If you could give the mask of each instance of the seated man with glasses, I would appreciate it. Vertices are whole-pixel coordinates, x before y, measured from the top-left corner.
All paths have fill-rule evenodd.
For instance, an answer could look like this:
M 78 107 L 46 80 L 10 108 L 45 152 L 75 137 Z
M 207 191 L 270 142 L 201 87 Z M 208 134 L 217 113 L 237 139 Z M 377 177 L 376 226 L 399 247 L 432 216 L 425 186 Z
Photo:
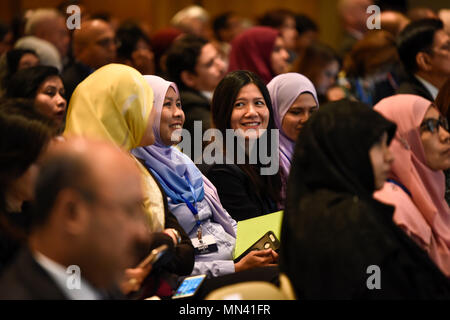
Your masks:
M 80 29 L 76 29 L 73 35 L 73 48 L 74 62 L 64 70 L 63 75 L 64 85 L 66 89 L 68 103 L 71 96 L 77 85 L 98 68 L 116 61 L 116 53 L 118 44 L 115 36 L 115 32 L 108 22 L 97 19 L 82 22 Z
M 436 99 L 438 92 L 450 75 L 450 37 L 443 28 L 443 22 L 438 19 L 423 19 L 410 23 L 399 35 L 397 41 L 397 47 L 400 58 L 405 68 L 408 77 L 402 82 L 397 90 L 397 93 L 419 95 L 431 101 Z
M 41 168 L 35 187 L 35 209 L 31 224 L 31 230 L 27 247 L 22 249 L 10 265 L 0 276 L 0 299 L 91 300 L 124 298 L 119 290 L 126 278 L 126 269 L 137 265 L 140 260 L 139 254 L 148 243 L 151 236 L 147 229 L 142 205 L 143 193 L 141 186 L 141 175 L 134 161 L 126 154 L 114 146 L 101 142 L 89 141 L 79 138 L 51 144 L 48 154 L 43 157 Z

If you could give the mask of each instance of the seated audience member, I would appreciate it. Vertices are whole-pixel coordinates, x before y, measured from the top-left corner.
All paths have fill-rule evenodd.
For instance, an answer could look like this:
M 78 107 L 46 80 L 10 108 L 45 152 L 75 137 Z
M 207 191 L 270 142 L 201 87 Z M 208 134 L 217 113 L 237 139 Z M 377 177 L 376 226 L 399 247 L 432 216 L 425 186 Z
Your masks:
M 430 8 L 424 7 L 416 7 L 408 10 L 407 13 L 408 18 L 412 21 L 416 21 L 424 19 L 435 19 L 439 18 L 435 11 Z
M 389 11 L 383 11 L 380 13 L 380 17 L 381 29 L 389 32 L 395 37 L 397 37 L 400 32 L 411 22 L 403 13 L 396 11 L 391 11 L 387 10 Z
M 324 105 L 307 123 L 298 137 L 289 179 L 287 201 L 283 219 L 281 235 L 280 270 L 290 278 L 299 299 L 359 299 L 450 298 L 450 283 L 429 258 L 392 220 L 394 208 L 375 200 L 372 195 L 374 190 L 382 188 L 390 166 L 394 158 L 388 146 L 395 133 L 395 125 L 362 103 L 343 100 Z
M 284 202 L 286 194 L 286 189 L 295 143 L 300 132 L 312 114 L 318 110 L 319 106 L 316 91 L 311 81 L 301 74 L 295 73 L 288 73 L 279 75 L 272 79 L 267 86 L 271 99 L 274 117 L 275 127 L 279 129 L 279 149 L 282 184 L 282 200 L 281 207 L 284 208 Z
M 219 52 L 222 54 L 223 58 L 226 63 L 226 69 L 228 69 L 229 54 L 231 49 L 231 41 L 238 35 L 245 30 L 244 24 L 242 18 L 232 11 L 228 11 L 219 15 L 215 17 L 212 23 L 214 34 L 215 44 L 218 48 Z
M 318 98 L 320 103 L 328 101 L 328 91 L 335 85 L 339 70 L 340 70 L 340 59 L 334 50 L 327 45 L 320 43 L 314 43 L 306 48 L 303 56 L 297 60 L 292 69 L 293 72 L 299 73 L 310 79 L 317 91 Z
M 295 15 L 296 25 L 296 29 L 298 33 L 295 49 L 297 57 L 302 57 L 306 49 L 313 43 L 318 40 L 319 29 L 316 23 L 311 19 L 307 16 L 302 14 Z
M 278 255 L 271 250 L 252 252 L 235 264 L 233 260 L 233 253 L 235 245 L 237 224 L 223 207 L 214 186 L 197 168 L 190 158 L 173 146 L 179 142 L 181 138 L 180 131 L 184 122 L 184 116 L 177 87 L 174 83 L 155 76 L 144 76 L 153 89 L 155 97 L 156 118 L 153 124 L 153 131 L 156 141 L 154 145 L 134 149 L 132 152 L 158 180 L 166 194 L 170 210 L 176 217 L 191 239 L 213 237 L 217 247 L 217 251 L 203 254 L 196 254 L 193 275 L 205 274 L 209 277 L 216 277 L 252 268 L 265 266 L 273 263 L 273 257 Z
M 46 41 L 54 45 L 58 52 L 63 65 L 67 65 L 70 43 L 70 35 L 66 23 L 66 19 L 57 9 L 44 8 L 41 8 L 28 12 L 24 31 L 25 35 L 33 36 Z
M 217 85 L 226 73 L 225 64 L 219 53 L 212 43 L 202 38 L 191 35 L 185 35 L 175 41 L 172 46 L 167 55 L 166 64 L 170 80 L 176 83 L 180 91 L 181 102 L 185 112 L 186 118 L 185 129 L 189 131 L 192 137 L 194 136 L 194 121 L 201 121 L 203 132 L 211 127 L 211 100 L 213 92 Z
M 154 56 L 155 70 L 155 74 L 164 78 L 168 78 L 166 65 L 167 53 L 170 48 L 172 44 L 182 33 L 182 31 L 176 28 L 171 27 L 158 30 L 153 35 L 151 39 Z
M 428 253 L 430 257 L 446 276 L 450 278 L 450 210 L 445 198 L 445 177 L 443 171 L 450 168 L 450 135 L 447 119 L 440 114 L 437 108 L 424 98 L 412 95 L 398 95 L 381 100 L 374 108 L 385 117 L 397 124 L 398 128 L 390 149 L 396 159 L 393 163 L 388 180 L 381 191 L 377 192 L 374 196 L 379 200 L 395 206 L 393 220 L 401 228 L 420 246 Z
M 439 12 L 439 18 L 443 21 L 445 33 L 450 34 L 450 9 L 441 9 Z
M 292 62 L 295 58 L 296 55 L 294 50 L 295 50 L 299 34 L 296 27 L 296 20 L 295 13 L 290 10 L 286 9 L 273 9 L 275 10 L 270 10 L 263 14 L 259 19 L 259 25 L 271 27 L 279 30 L 282 37 L 284 41 L 285 47 L 288 52 L 290 57 L 288 62 Z
M 85 21 L 81 23 L 80 29 L 76 29 L 73 34 L 73 52 L 74 60 L 72 64 L 65 69 L 62 75 L 67 94 L 67 99 L 69 102 L 73 92 L 79 83 L 82 81 L 94 71 L 99 68 L 110 63 L 115 62 L 117 49 L 115 33 L 110 24 L 102 20 L 96 19 Z
M 229 65 L 229 71 L 242 70 L 247 70 L 256 73 L 263 81 L 266 85 L 274 76 L 288 72 L 288 64 L 289 54 L 285 47 L 284 40 L 278 30 L 270 27 L 261 26 L 257 26 L 248 29 L 243 32 L 234 39 L 231 44 L 231 48 Z
M 0 21 L 0 57 L 7 52 L 12 49 L 13 41 L 13 33 L 10 26 Z
M 109 141 L 129 152 L 139 146 L 147 146 L 153 144 L 154 138 L 152 127 L 155 118 L 153 104 L 153 92 L 139 72 L 131 67 L 119 64 L 110 64 L 99 69 L 83 81 L 77 88 L 69 105 L 64 136 L 76 135 Z M 143 206 L 147 217 L 147 223 L 149 231 L 164 233 L 160 236 L 172 243 L 175 253 L 173 259 L 166 269 L 169 273 L 179 275 L 189 275 L 192 271 L 194 260 L 194 250 L 189 238 L 172 213 L 168 209 L 166 197 L 156 180 L 139 161 L 133 158 L 141 171 L 144 188 Z
M 183 31 L 184 33 L 194 35 L 208 40 L 212 39 L 212 31 L 209 25 L 210 17 L 209 13 L 202 7 L 197 5 L 192 5 L 184 8 L 176 13 L 172 18 L 170 22 L 171 26 L 172 26 Z
M 212 117 L 214 126 L 221 134 L 224 141 L 215 148 L 218 154 L 214 155 L 213 164 L 202 167 L 203 172 L 216 188 L 223 206 L 234 220 L 239 221 L 278 211 L 281 198 L 281 176 L 279 170 L 279 147 L 274 140 L 279 138 L 272 133 L 278 133 L 275 128 L 270 97 L 266 87 L 260 78 L 255 74 L 249 71 L 238 70 L 227 74 L 217 87 L 214 93 L 212 108 Z M 232 135 L 226 133 L 227 129 L 232 129 Z
M 337 9 L 341 24 L 344 31 L 343 35 L 338 51 L 340 57 L 343 58 L 352 48 L 356 42 L 364 37 L 364 35 L 368 30 L 367 23 L 370 13 L 367 12 L 367 8 L 375 2 L 371 0 L 339 0 L 337 3 Z
M 48 41 L 38 38 L 34 36 L 26 36 L 17 40 L 14 47 L 16 49 L 22 49 L 33 50 L 38 56 L 40 65 L 52 66 L 56 68 L 61 72 L 63 69 L 63 65 L 60 57 L 56 47 Z
M 386 31 L 382 30 L 374 30 L 366 33 L 364 38 L 355 43 L 352 49 L 345 57 L 343 69 L 350 87 L 348 88 L 349 94 L 358 100 L 372 107 L 374 105 L 383 98 L 394 95 L 400 79 L 400 69 L 401 67 L 395 43 L 395 39 L 393 35 Z
M 36 110 L 49 119 L 57 130 L 62 132 L 64 128 L 67 104 L 65 98 L 65 91 L 61 77 L 57 69 L 49 66 L 37 66 L 18 71 L 10 80 L 7 88 L 6 95 L 7 98 L 24 98 L 33 100 Z
M 397 39 L 397 47 L 400 58 L 409 77 L 401 84 L 397 91 L 400 94 L 413 94 L 421 96 L 431 101 L 435 100 L 439 90 L 450 75 L 450 36 L 444 31 L 442 21 L 437 19 L 426 19 L 410 23 L 399 35 Z
M 0 207 L 0 275 L 10 262 L 27 236 L 31 212 L 28 202 L 34 199 L 33 189 L 36 176 L 39 170 L 38 162 L 51 139 L 52 132 L 42 116 L 35 112 L 30 102 L 25 100 L 12 99 L 4 101 L 0 105 Z
M 155 74 L 154 55 L 151 48 L 150 40 L 138 25 L 132 22 L 128 22 L 121 25 L 117 31 L 116 34 L 118 42 L 117 53 L 118 62 L 128 65 L 136 69 L 142 74 Z
M 450 77 L 445 83 L 441 89 L 435 101 L 436 106 L 440 112 L 447 120 L 450 124 Z M 445 197 L 447 202 L 450 206 L 450 169 L 444 170 L 446 177 L 446 190 Z
M 35 212 L 31 220 L 31 230 L 27 248 L 22 249 L 0 280 L 0 299 L 112 299 L 121 297 L 118 287 L 126 269 L 138 263 L 137 254 L 143 244 L 148 243 L 149 235 L 144 223 L 145 217 L 141 204 L 143 197 L 140 173 L 134 162 L 127 154 L 116 147 L 102 142 L 91 142 L 81 139 L 77 139 L 58 143 L 50 149 L 42 164 L 40 173 L 36 183 Z M 70 285 L 77 286 L 79 290 L 71 290 Z
M 12 49 L 0 58 L 0 96 L 3 96 L 11 77 L 19 70 L 39 65 L 39 58 L 36 53 L 32 50 L 28 49 Z

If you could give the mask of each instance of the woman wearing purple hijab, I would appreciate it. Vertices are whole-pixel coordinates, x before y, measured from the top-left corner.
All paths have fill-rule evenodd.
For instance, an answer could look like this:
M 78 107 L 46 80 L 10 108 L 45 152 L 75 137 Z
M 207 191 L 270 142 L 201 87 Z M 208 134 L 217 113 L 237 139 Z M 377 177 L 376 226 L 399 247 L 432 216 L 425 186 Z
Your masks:
M 319 107 L 316 91 L 311 81 L 303 75 L 296 73 L 285 73 L 277 76 L 271 80 L 267 87 L 271 97 L 274 119 L 276 127 L 280 130 L 279 138 L 280 160 L 281 173 L 283 185 L 282 195 L 284 200 L 287 178 L 289 174 L 295 142 L 300 131 L 313 112 L 317 111 Z
M 209 277 L 216 277 L 256 267 L 271 265 L 279 256 L 270 249 L 269 250 L 253 251 L 236 263 L 233 260 L 233 252 L 235 244 L 237 224 L 223 207 L 221 203 L 215 187 L 197 168 L 190 158 L 173 146 L 181 140 L 181 131 L 185 118 L 181 105 L 178 88 L 175 83 L 167 81 L 157 76 L 143 76 L 154 91 L 154 106 L 156 113 L 153 128 L 155 143 L 151 146 L 135 148 L 132 152 L 155 177 L 160 183 L 166 194 L 170 210 L 175 216 L 190 238 L 196 250 L 194 268 L 192 275 L 205 274 Z M 201 249 L 197 242 L 201 239 L 210 244 L 206 250 Z

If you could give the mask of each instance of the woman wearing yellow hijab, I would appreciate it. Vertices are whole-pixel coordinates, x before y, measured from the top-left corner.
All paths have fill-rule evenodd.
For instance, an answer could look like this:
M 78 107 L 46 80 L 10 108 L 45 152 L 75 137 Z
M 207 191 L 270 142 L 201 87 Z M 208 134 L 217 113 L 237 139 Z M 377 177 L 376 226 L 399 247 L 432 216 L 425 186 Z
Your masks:
M 152 130 L 147 130 L 148 124 L 152 122 L 153 92 L 140 73 L 134 69 L 120 64 L 111 64 L 99 69 L 78 85 L 71 98 L 68 111 L 64 135 L 77 135 L 109 141 L 129 151 L 138 146 L 152 145 L 154 141 Z M 145 208 L 151 222 L 152 231 L 162 231 L 164 224 L 164 209 L 162 196 L 155 181 L 143 167 L 142 172 L 145 179 L 146 199 Z
M 128 151 L 139 146 L 145 146 L 153 144 L 154 140 L 152 125 L 154 116 L 153 107 L 153 91 L 144 78 L 136 69 L 120 64 L 109 64 L 97 70 L 78 85 L 71 98 L 68 110 L 64 135 L 75 135 L 110 141 Z M 180 275 L 189 274 L 192 270 L 194 259 L 193 248 L 190 240 L 173 215 L 168 211 L 165 199 L 159 186 L 153 177 L 137 159 L 136 162 L 143 176 L 145 200 L 144 208 L 149 220 L 151 231 L 158 232 L 164 230 L 176 242 L 176 265 L 171 268 L 173 273 Z

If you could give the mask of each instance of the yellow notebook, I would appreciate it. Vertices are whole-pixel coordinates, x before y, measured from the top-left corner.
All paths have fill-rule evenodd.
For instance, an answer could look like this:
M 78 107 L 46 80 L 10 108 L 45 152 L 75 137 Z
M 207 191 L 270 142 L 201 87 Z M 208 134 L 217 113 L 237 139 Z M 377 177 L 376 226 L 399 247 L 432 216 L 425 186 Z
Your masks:
M 237 226 L 237 236 L 235 250 L 234 254 L 234 258 L 238 257 L 252 245 L 264 235 L 268 231 L 273 231 L 279 241 L 280 239 L 281 228 L 283 213 L 283 211 L 279 211 L 274 213 L 268 214 L 254 218 L 238 221 Z

